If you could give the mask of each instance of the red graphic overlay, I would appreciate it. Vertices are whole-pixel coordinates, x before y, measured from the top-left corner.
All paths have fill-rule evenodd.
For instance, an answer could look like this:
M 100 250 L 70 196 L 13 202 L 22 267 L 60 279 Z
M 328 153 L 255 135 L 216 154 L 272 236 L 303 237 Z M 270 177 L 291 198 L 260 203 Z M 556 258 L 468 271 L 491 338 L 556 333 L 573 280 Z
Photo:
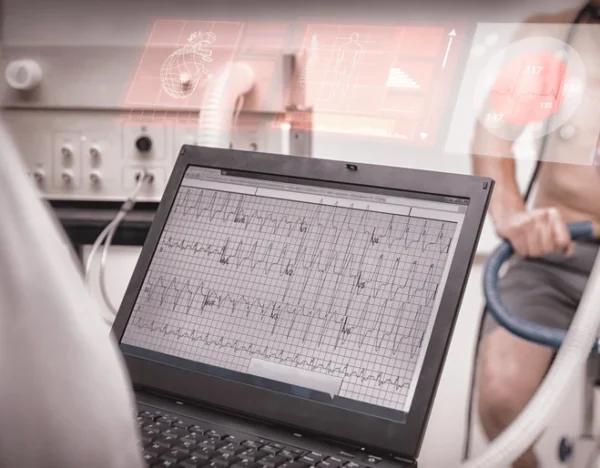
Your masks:
M 463 33 L 460 29 L 441 26 L 369 26 L 318 24 L 293 25 L 280 23 L 159 20 L 155 23 L 123 104 L 128 111 L 128 120 L 144 123 L 180 123 L 187 126 L 196 124 L 207 85 L 229 61 L 239 60 L 248 63 L 255 71 L 256 81 L 253 90 L 244 97 L 244 109 L 256 112 L 280 114 L 289 98 L 300 109 L 311 108 L 314 112 L 310 119 L 302 120 L 306 113 L 276 118 L 277 129 L 282 121 L 293 119 L 295 126 L 309 130 L 400 139 L 421 146 L 433 145 L 445 110 L 454 74 L 464 43 Z M 299 52 L 303 59 L 298 61 L 293 84 L 285 80 L 284 52 Z M 292 36 L 297 46 L 289 47 Z
M 180 20 L 160 20 L 155 23 L 142 57 L 123 105 L 127 109 L 134 109 L 127 114 L 127 120 L 144 123 L 178 123 L 188 126 L 197 124 L 206 86 L 211 79 L 215 79 L 222 67 L 230 61 L 239 60 L 249 64 L 255 73 L 255 86 L 244 98 L 243 108 L 255 111 L 269 112 L 283 108 L 283 85 L 273 86 L 274 80 L 281 79 L 281 65 L 285 41 L 290 29 L 287 23 L 188 21 Z M 250 120 L 238 119 L 235 126 L 245 128 Z
M 282 76 L 282 70 L 281 63 L 284 50 L 285 39 L 289 33 L 289 25 L 284 23 L 249 22 L 245 26 L 239 49 L 235 59 L 245 62 L 253 68 L 256 82 L 252 91 L 245 97 L 244 108 L 260 112 L 265 112 L 282 109 L 283 105 Z M 279 79 L 279 87 L 276 86 Z
M 393 27 L 320 24 L 307 24 L 301 48 L 305 55 L 299 86 L 305 89 L 306 102 L 315 112 L 313 128 L 317 131 L 397 138 L 419 145 L 434 145 L 441 118 L 444 112 L 457 63 L 463 44 L 462 32 L 454 28 L 410 26 Z
M 491 105 L 496 113 L 509 123 L 522 126 L 532 123 L 543 121 L 550 117 L 560 109 L 565 96 L 565 85 L 568 81 L 568 71 L 565 63 L 553 54 L 547 53 L 532 53 L 523 55 L 507 62 L 501 70 L 493 86 L 490 96 Z
M 149 122 L 161 122 L 167 119 L 166 110 L 179 109 L 188 110 L 176 114 L 177 122 L 190 123 L 197 121 L 197 111 L 201 106 L 205 84 L 228 62 L 232 60 L 236 52 L 243 30 L 243 23 L 233 22 L 159 20 L 155 23 L 123 105 L 129 109 L 139 110 L 131 114 L 134 119 Z

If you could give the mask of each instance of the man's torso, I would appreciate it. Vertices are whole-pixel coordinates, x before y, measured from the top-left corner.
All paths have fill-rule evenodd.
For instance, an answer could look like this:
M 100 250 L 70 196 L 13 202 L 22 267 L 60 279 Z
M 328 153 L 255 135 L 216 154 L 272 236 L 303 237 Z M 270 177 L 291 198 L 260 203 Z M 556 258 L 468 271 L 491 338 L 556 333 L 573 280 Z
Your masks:
M 600 24 L 577 29 L 571 42 L 572 47 L 576 50 L 585 65 L 586 73 L 586 89 L 584 98 L 578 110 L 573 117 L 572 122 L 575 132 L 566 139 L 559 129 L 548 136 L 548 142 L 542 158 L 547 161 L 562 161 L 545 163 L 540 172 L 534 205 L 540 207 L 554 206 L 560 210 L 567 222 L 585 219 L 594 221 L 600 233 L 600 167 L 593 164 L 600 125 Z M 543 30 L 545 24 L 570 24 L 578 13 L 573 10 L 534 19 Z

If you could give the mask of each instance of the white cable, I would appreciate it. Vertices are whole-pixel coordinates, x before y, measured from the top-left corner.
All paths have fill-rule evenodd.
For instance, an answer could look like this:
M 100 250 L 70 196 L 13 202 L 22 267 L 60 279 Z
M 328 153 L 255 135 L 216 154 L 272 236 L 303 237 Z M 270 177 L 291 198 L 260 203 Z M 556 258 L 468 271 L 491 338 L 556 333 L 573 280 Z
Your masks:
M 461 467 L 466 468 L 499 468 L 510 465 L 532 446 L 545 429 L 549 426 L 572 389 L 572 383 L 582 371 L 594 343 L 597 339 L 597 333 L 600 328 L 600 255 L 597 255 L 590 277 L 569 330 L 552 366 L 538 390 L 526 407 L 511 425 L 489 445 L 485 452 L 475 459 L 466 461 Z
M 86 263 L 85 272 L 85 278 L 89 285 L 89 281 L 92 263 L 99 249 L 109 233 L 113 231 L 114 226 L 116 231 L 115 221 L 119 218 L 119 215 L 123 212 L 119 211 L 116 217 L 109 223 L 98 237 L 91 250 Z M 105 310 L 102 307 L 101 312 L 102 318 L 107 325 L 111 326 L 113 321 L 114 317 L 106 314 Z M 111 308 L 107 303 L 107 307 Z
M 92 263 L 98 251 L 108 235 L 113 226 L 119 217 L 119 214 L 124 211 L 127 213 L 134 205 L 145 181 L 152 176 L 145 170 L 143 170 L 139 177 L 136 185 L 130 196 L 127 199 L 121 206 L 115 218 L 108 224 L 97 238 L 93 245 L 85 267 L 85 277 L 87 281 L 90 275 Z
M 112 224 L 112 228 L 108 232 L 108 234 L 102 250 L 99 272 L 99 282 L 101 295 L 105 304 L 111 313 L 113 320 L 117 313 L 117 308 L 112 303 L 107 290 L 106 281 L 106 265 L 108 252 L 119 225 L 125 217 L 127 213 L 126 211 L 120 211 Z
M 242 62 L 235 62 L 226 64 L 215 77 L 211 80 L 206 88 L 201 109 L 198 130 L 198 146 L 221 148 L 228 148 L 231 141 L 232 127 L 232 115 L 239 98 L 251 90 L 255 81 L 255 75 L 251 66 Z
M 151 179 L 151 174 L 144 169 L 139 176 L 136 186 L 127 200 L 123 203 L 114 219 L 105 227 L 94 243 L 87 260 L 85 268 L 85 279 L 89 282 L 93 262 L 100 248 L 104 245 L 102 253 L 99 275 L 100 290 L 102 298 L 106 306 L 112 314 L 109 318 L 103 314 L 103 319 L 111 324 L 117 312 L 116 308 L 112 304 L 107 291 L 105 279 L 105 267 L 108 251 L 118 227 L 127 214 L 131 211 L 136 202 L 140 192 L 147 180 Z
M 84 275 L 88 282 L 90 277 L 91 272 L 91 268 L 95 257 L 102 244 L 105 240 L 109 232 L 112 228 L 113 224 L 116 219 L 116 216 L 104 229 L 101 233 L 96 239 L 93 245 L 89 255 L 85 266 L 85 270 Z

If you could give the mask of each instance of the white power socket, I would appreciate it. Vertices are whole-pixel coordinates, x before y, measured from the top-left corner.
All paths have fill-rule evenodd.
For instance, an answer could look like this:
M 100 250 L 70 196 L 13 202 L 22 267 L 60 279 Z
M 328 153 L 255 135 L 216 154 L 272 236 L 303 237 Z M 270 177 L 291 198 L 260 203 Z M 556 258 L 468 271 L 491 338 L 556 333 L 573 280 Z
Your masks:
M 151 179 L 147 180 L 139 193 L 140 200 L 161 198 L 163 192 L 170 173 L 168 175 L 164 168 L 150 168 L 139 165 L 124 167 L 122 175 L 122 184 L 123 188 L 131 193 L 134 189 L 139 180 L 139 176 L 145 171 L 151 175 Z
M 151 125 L 123 122 L 119 113 L 82 111 L 50 111 L 22 110 L 5 110 L 4 119 L 26 163 L 27 169 L 38 188 L 42 197 L 54 200 L 111 201 L 122 201 L 129 196 L 135 185 L 135 174 L 144 167 L 154 175 L 153 184 L 148 184 L 140 194 L 140 201 L 159 201 L 183 144 L 193 145 L 197 143 L 197 129 L 195 125 L 185 126 L 169 123 Z M 243 113 L 238 116 L 233 135 L 232 148 L 241 150 L 280 153 L 282 146 L 282 135 L 273 127 L 274 113 Z

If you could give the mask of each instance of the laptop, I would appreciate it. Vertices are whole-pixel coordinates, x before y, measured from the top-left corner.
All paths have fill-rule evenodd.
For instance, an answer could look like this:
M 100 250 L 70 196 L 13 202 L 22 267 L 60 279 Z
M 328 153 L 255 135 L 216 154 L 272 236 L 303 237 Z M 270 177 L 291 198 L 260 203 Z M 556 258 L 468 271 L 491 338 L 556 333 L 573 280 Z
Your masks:
M 113 326 L 133 382 L 139 411 L 138 418 L 147 466 L 231 468 L 373 468 L 417 466 L 420 447 L 493 186 L 493 180 L 480 177 L 224 149 L 184 146 L 181 150 Z

